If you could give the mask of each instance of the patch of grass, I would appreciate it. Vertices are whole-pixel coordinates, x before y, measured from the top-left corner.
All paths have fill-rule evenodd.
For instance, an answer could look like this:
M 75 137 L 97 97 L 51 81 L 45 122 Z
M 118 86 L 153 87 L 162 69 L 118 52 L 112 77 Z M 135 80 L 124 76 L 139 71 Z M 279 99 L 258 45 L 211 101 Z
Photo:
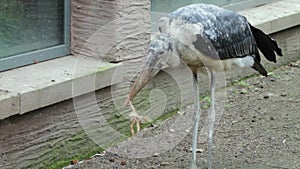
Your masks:
M 284 70 L 284 73 L 287 75 L 289 75 L 290 72 L 288 70 Z
M 239 79 L 235 80 L 229 84 L 225 86 L 222 88 L 220 89 L 224 89 L 229 88 L 233 86 L 238 85 L 248 87 L 251 85 L 245 81 L 247 80 L 255 77 L 261 76 L 258 74 L 250 74 L 252 75 L 245 76 Z
M 233 85 L 237 85 L 245 87 L 249 87 L 251 85 L 245 81 L 247 79 L 238 79 L 240 80 L 235 80 L 233 83 Z
M 211 101 L 210 96 L 204 96 L 205 97 L 202 97 L 201 101 L 202 99 L 203 103 L 202 108 L 206 109 L 210 107 L 211 105 Z
M 281 77 L 277 74 L 273 72 L 269 72 L 268 75 L 271 77 L 275 78 L 279 78 Z
M 227 110 L 231 108 L 231 105 L 227 103 L 226 103 L 224 107 L 226 111 Z

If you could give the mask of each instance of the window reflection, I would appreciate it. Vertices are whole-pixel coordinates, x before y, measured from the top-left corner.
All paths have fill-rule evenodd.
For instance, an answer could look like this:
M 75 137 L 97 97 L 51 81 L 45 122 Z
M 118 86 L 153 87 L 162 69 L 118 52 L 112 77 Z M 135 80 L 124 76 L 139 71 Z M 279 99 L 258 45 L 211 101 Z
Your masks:
M 0 58 L 8 57 L 14 55 L 46 48 L 62 44 L 64 43 L 64 39 L 63 32 L 64 24 L 63 20 L 64 16 L 64 1 L 60 0 L 1 0 L 0 3 Z

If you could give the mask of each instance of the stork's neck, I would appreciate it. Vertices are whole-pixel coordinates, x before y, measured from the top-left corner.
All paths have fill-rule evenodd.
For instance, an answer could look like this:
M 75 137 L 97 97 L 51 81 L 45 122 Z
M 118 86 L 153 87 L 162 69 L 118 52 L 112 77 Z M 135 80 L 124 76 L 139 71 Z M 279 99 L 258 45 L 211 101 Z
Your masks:
M 169 37 L 167 41 L 165 42 L 169 43 L 169 46 L 173 54 L 177 56 L 181 56 L 179 54 L 179 50 L 178 46 L 180 42 L 175 38 L 173 37 L 169 34 L 168 35 Z

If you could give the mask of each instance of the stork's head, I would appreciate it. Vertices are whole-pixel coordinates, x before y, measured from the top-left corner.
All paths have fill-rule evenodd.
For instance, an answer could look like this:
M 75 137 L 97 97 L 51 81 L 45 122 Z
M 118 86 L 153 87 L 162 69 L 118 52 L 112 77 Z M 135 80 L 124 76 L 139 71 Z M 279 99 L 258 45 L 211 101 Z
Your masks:
M 163 69 L 167 67 L 168 66 L 167 64 L 168 60 L 172 57 L 173 49 L 172 39 L 171 38 L 169 34 L 158 34 L 151 42 L 148 51 L 146 59 L 144 64 L 144 68 L 150 69 L 148 68 L 155 69 Z
M 159 71 L 166 68 L 171 67 L 178 65 L 174 60 L 178 60 L 180 59 L 175 59 L 173 53 L 173 42 L 171 37 L 167 34 L 159 34 L 151 41 L 143 68 L 142 72 L 140 72 L 140 74 L 134 83 L 132 88 L 131 89 L 126 102 L 125 103 L 126 106 L 130 100 L 131 101 L 136 94 L 149 82 L 151 78 L 155 76 Z

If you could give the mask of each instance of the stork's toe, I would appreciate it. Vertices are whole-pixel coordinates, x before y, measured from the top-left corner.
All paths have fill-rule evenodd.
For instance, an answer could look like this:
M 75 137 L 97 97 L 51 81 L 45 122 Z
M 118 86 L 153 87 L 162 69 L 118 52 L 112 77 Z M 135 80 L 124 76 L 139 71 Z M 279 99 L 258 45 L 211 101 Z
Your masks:
M 144 116 L 142 116 L 136 113 L 137 112 L 132 112 L 130 115 L 131 121 L 130 126 L 130 130 L 132 137 L 135 133 L 134 126 L 136 126 L 136 132 L 139 132 L 140 130 L 140 124 L 143 123 L 151 121 L 148 117 Z

